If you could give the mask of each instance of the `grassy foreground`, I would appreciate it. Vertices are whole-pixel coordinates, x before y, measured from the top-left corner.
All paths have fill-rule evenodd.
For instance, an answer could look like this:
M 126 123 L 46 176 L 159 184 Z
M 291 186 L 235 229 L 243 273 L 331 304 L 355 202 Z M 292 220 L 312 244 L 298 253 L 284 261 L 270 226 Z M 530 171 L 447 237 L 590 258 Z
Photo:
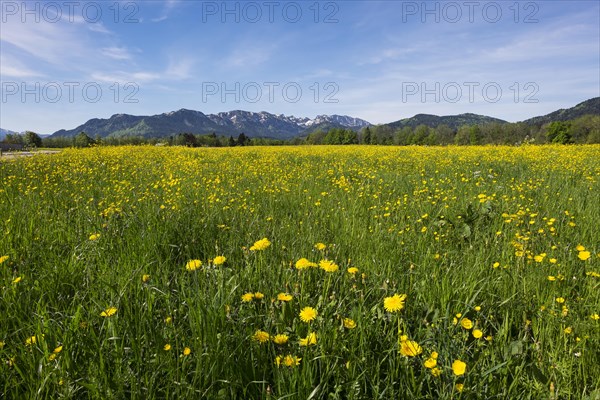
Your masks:
M 205 149 L 130 147 L 70 150 L 0 163 L 0 398 L 56 398 L 361 399 L 598 399 L 600 395 L 600 145 L 583 146 L 457 147 L 305 147 Z

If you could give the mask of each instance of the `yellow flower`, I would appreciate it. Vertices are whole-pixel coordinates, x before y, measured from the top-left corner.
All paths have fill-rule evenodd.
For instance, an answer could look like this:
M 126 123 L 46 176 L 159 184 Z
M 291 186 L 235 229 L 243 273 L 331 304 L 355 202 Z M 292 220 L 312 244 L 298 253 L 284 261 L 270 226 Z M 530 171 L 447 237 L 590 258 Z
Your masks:
M 264 294 L 260 292 L 255 292 L 254 294 L 254 298 L 258 300 L 260 300 L 264 298 Z
M 271 242 L 266 238 L 264 238 L 260 240 L 255 242 L 253 246 L 250 247 L 250 250 L 253 251 L 261 251 L 267 249 L 271 244 Z
M 149 281 L 150 279 L 150 275 L 148 274 L 144 274 L 142 277 L 142 282 L 145 283 Z
M 461 325 L 464 329 L 468 330 L 474 327 L 472 321 L 467 318 L 463 318 L 461 321 Z
M 250 302 L 254 299 L 255 295 L 256 294 L 252 293 L 249 292 L 244 294 L 241 297 L 242 302 Z
M 402 340 L 401 344 L 400 353 L 405 356 L 412 357 L 419 355 L 422 351 L 421 347 L 417 342 L 409 340 Z
M 312 307 L 304 307 L 300 312 L 299 314 L 300 318 L 303 322 L 310 322 L 314 320 L 318 314 L 317 310 Z
M 187 355 L 191 354 L 191 349 L 189 347 L 185 347 L 183 351 L 183 355 L 185 356 L 189 356 Z
M 295 268 L 299 270 L 307 269 L 311 267 L 316 267 L 317 265 L 316 263 L 312 262 L 305 258 L 300 258 L 295 264 Z
M 288 355 L 283 358 L 283 362 L 282 362 L 285 366 L 292 367 L 296 366 L 300 364 L 301 358 L 299 358 L 295 356 Z
M 464 384 L 460 383 L 457 383 L 455 386 L 456 389 L 459 393 L 462 392 L 464 388 Z
M 54 354 L 57 354 L 61 352 L 63 348 L 62 344 L 61 346 L 56 347 L 53 351 Z
M 398 295 L 399 294 L 394 294 L 394 295 L 390 297 L 386 297 L 384 300 L 384 307 L 386 311 L 390 312 L 394 312 L 399 311 L 404 308 L 404 302 L 407 296 L 406 294 Z
M 431 369 L 431 374 L 435 377 L 439 377 L 441 375 L 442 371 L 442 370 L 436 367 L 436 368 Z
M 321 251 L 325 250 L 327 246 L 325 244 L 321 243 L 316 243 L 314 247 L 318 250 Z
M 172 318 L 173 317 L 169 316 L 167 317 L 166 317 L 164 321 L 165 321 L 165 324 L 170 324 L 172 322 Z
M 350 329 L 354 329 L 356 326 L 356 322 L 353 320 L 349 318 L 344 318 L 343 320 L 343 324 L 345 328 Z
M 564 329 L 564 333 L 567 334 L 571 334 L 573 330 L 572 327 L 568 327 Z
M 315 333 L 309 333 L 306 338 L 301 338 L 299 341 L 299 345 L 301 346 L 305 346 L 316 345 L 317 341 L 317 334 Z
M 580 251 L 585 251 L 585 247 L 581 245 L 578 245 L 576 248 L 576 250 L 582 252 Z
M 20 276 L 18 277 L 17 277 L 12 280 L 12 284 L 16 284 L 20 282 L 22 279 L 22 277 Z
M 1 264 L 8 260 L 9 258 L 9 256 L 5 255 L 6 256 L 1 256 L 0 259 L 0 264 Z
M 169 344 L 165 344 L 163 348 L 164 351 L 170 351 L 172 348 L 173 347 Z
M 25 344 L 25 345 L 29 346 L 37 343 L 37 338 L 35 335 L 26 339 Z
M 98 233 L 97 233 L 90 235 L 89 238 L 90 241 L 95 241 L 99 239 L 101 235 Z
M 195 259 L 187 262 L 186 267 L 185 265 L 186 270 L 191 271 L 193 271 L 201 267 L 202 263 L 201 260 Z
M 319 267 L 325 271 L 328 272 L 335 272 L 339 269 L 338 265 L 333 262 L 334 261 L 326 260 L 321 260 L 319 263 Z
M 556 279 L 556 277 L 554 276 L 547 276 L 547 279 L 550 281 L 555 281 Z
M 455 376 L 461 376 L 465 374 L 466 368 L 466 363 L 460 360 L 455 360 L 452 365 L 452 369 Z
M 600 315 L 597 313 L 593 313 L 595 314 L 590 315 L 590 318 L 593 320 L 598 320 L 600 319 Z
M 580 251 L 578 254 L 578 258 L 583 261 L 584 261 L 590 258 L 591 254 L 589 251 Z
M 349 267 L 347 270 L 348 273 L 352 275 L 355 275 L 358 271 L 359 273 L 359 269 L 355 267 Z
M 270 337 L 270 335 L 266 332 L 261 330 L 257 330 L 252 337 L 255 340 L 261 343 L 265 343 L 269 341 Z
M 115 307 L 110 307 L 100 313 L 100 316 L 105 317 L 110 317 L 114 315 L 117 311 L 117 308 Z
M 287 293 L 282 293 L 284 292 L 277 294 L 277 300 L 281 301 L 288 302 L 292 300 L 293 296 Z
M 430 357 L 424 362 L 424 366 L 429 369 L 435 368 L 437 364 L 437 360 L 434 358 Z
M 287 343 L 289 338 L 288 337 L 287 335 L 283 334 L 276 334 L 272 339 L 272 340 L 275 344 L 282 345 Z
M 565 299 L 561 297 L 559 297 L 555 299 L 556 302 L 560 304 L 564 303 L 565 301 Z
M 216 256 L 213 261 L 213 265 L 221 265 L 225 263 L 227 259 L 223 256 Z
M 477 339 L 481 338 L 483 336 L 483 332 L 482 331 L 478 329 L 474 329 L 472 332 L 473 337 L 475 337 Z
M 481 307 L 479 306 L 477 306 L 473 309 L 476 309 L 474 310 L 478 312 L 481 311 Z

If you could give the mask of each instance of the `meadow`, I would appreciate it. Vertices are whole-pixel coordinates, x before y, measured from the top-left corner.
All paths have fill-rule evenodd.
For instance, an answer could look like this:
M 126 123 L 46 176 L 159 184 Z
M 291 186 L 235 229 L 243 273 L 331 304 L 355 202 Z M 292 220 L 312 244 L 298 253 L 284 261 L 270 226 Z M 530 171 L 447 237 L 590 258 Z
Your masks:
M 0 162 L 0 398 L 15 399 L 510 399 L 600 399 L 600 145 L 581 146 L 435 147 L 322 146 L 206 149 L 139 147 L 90 148 Z

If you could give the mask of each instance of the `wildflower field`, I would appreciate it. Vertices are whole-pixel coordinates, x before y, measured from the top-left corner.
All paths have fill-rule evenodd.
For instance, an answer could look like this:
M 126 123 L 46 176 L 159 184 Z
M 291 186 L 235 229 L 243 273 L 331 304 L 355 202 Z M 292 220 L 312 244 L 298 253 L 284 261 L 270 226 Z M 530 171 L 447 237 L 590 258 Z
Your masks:
M 199 149 L 142 147 L 92 148 L 0 162 L 0 399 L 156 399 L 599 399 L 600 395 L 600 145 L 581 146 L 463 147 L 306 147 Z

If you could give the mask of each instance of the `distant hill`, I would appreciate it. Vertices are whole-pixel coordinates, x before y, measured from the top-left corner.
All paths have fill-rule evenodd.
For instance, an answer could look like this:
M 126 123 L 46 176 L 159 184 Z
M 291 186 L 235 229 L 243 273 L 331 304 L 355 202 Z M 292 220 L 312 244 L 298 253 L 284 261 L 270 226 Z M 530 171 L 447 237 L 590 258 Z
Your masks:
M 596 97 L 585 101 L 576 105 L 576 106 L 566 109 L 561 109 L 546 115 L 534 117 L 522 122 L 532 125 L 541 125 L 552 122 L 559 121 L 563 121 L 575 119 L 585 115 L 600 115 L 600 97 Z
M 12 134 L 16 134 L 19 132 L 16 132 L 0 128 L 0 140 L 2 140 L 7 136 L 5 135 Z
M 446 116 L 439 116 L 427 114 L 418 114 L 410 118 L 403 119 L 387 124 L 386 125 L 394 129 L 394 130 L 403 128 L 407 126 L 413 128 L 422 125 L 434 128 L 440 125 L 446 125 L 453 129 L 457 129 L 463 125 L 471 125 L 493 123 L 507 123 L 507 121 L 492 117 L 469 113 Z
M 83 131 L 90 136 L 111 137 L 140 136 L 148 138 L 165 137 L 180 133 L 207 134 L 214 132 L 218 135 L 229 136 L 237 136 L 242 132 L 249 137 L 257 137 L 277 139 L 289 139 L 323 127 L 332 128 L 345 128 L 352 129 L 357 131 L 372 124 L 360 119 L 346 116 L 332 115 L 320 115 L 313 119 L 271 114 L 267 112 L 251 112 L 238 110 L 213 114 L 205 114 L 199 111 L 181 109 L 181 110 L 150 116 L 137 116 L 125 114 L 116 114 L 107 119 L 92 119 L 81 125 L 71 130 L 60 130 L 54 133 L 51 137 L 72 137 Z

